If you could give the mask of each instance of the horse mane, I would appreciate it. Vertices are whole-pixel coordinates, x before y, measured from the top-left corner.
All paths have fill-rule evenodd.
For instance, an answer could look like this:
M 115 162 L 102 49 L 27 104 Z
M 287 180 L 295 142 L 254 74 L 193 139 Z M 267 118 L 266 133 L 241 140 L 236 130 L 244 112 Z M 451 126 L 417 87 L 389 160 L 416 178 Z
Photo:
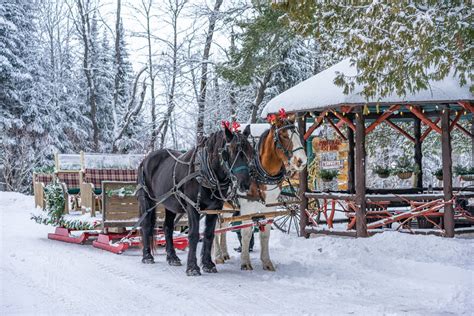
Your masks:
M 213 158 L 217 157 L 219 149 L 223 148 L 225 143 L 225 140 L 224 131 L 221 130 L 210 134 L 208 137 L 204 138 L 200 145 L 203 147 L 207 147 L 209 153 Z

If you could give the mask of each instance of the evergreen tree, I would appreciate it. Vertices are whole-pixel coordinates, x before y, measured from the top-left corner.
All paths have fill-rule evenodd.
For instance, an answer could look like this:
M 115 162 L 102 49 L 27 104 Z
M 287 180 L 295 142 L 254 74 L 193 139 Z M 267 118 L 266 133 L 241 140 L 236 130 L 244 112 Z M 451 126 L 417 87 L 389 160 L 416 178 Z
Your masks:
M 0 1 L 0 140 L 0 160 L 3 167 L 3 177 L 8 190 L 26 190 L 30 175 L 31 167 L 41 160 L 42 155 L 36 155 L 40 152 L 50 150 L 47 145 L 48 128 L 48 110 L 42 90 L 45 86 L 41 70 L 43 62 L 37 48 L 34 20 L 34 5 L 26 1 Z
M 251 121 L 256 122 L 261 106 L 265 99 L 279 93 L 312 75 L 314 62 L 317 53 L 308 47 L 303 38 L 288 30 L 282 22 L 283 12 L 271 9 L 267 2 L 254 7 L 255 11 L 253 16 L 236 23 L 243 31 L 235 37 L 241 47 L 235 47 L 229 51 L 230 60 L 222 64 L 220 68 L 220 75 L 240 86 L 254 86 L 255 94 L 254 99 L 251 103 Z M 271 94 L 267 92 L 271 87 Z
M 359 72 L 356 78 L 345 77 L 342 73 L 335 82 L 344 87 L 346 91 L 350 91 L 356 82 L 364 85 L 363 95 L 368 98 L 379 98 L 394 92 L 401 95 L 427 88 L 428 80 L 440 80 L 447 76 L 451 69 L 455 69 L 455 74 L 461 84 L 466 84 L 468 78 L 472 81 L 474 75 L 472 71 L 474 64 L 472 56 L 473 31 L 472 24 L 472 5 L 466 1 L 377 1 L 363 2 L 359 5 L 347 5 L 343 2 L 333 2 L 306 0 L 299 1 L 282 1 L 274 5 L 277 11 L 283 8 L 286 12 L 287 25 L 299 33 L 315 37 L 329 53 L 340 59 L 349 57 L 353 60 Z
M 124 122 L 123 119 L 127 112 L 133 108 L 134 103 L 130 102 L 133 77 L 133 71 L 131 63 L 129 59 L 122 20 L 121 19 L 119 30 L 119 48 L 120 52 L 119 57 L 118 64 L 115 65 L 115 68 L 118 72 L 118 89 L 117 94 L 118 94 L 115 111 L 116 111 L 118 121 L 115 124 L 117 130 L 121 128 Z M 117 145 L 119 151 L 124 153 L 131 152 L 142 145 L 135 138 L 142 126 L 141 121 L 134 118 L 132 123 L 127 128 Z
M 101 146 L 104 151 L 111 151 L 111 145 L 114 135 L 114 126 L 113 97 L 114 82 L 113 81 L 113 70 L 114 64 L 112 51 L 107 34 L 104 30 L 101 43 L 98 49 L 97 63 L 95 77 L 96 77 L 97 97 L 97 115 L 98 125 L 101 132 L 100 138 L 101 140 Z

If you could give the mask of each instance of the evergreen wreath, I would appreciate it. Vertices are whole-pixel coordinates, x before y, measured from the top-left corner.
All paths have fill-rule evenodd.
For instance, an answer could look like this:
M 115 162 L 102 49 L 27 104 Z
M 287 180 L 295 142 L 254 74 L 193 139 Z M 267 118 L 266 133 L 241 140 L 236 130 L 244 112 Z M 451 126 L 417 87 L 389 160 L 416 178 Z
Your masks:
M 47 214 L 42 214 L 36 215 L 32 214 L 31 219 L 35 221 L 36 223 L 75 230 L 90 230 L 95 229 L 96 223 L 92 224 L 88 222 L 79 220 L 69 220 L 65 219 L 63 214 L 66 201 L 63 189 L 59 182 L 57 181 L 52 182 L 45 187 L 45 198 L 46 206 L 43 211 Z

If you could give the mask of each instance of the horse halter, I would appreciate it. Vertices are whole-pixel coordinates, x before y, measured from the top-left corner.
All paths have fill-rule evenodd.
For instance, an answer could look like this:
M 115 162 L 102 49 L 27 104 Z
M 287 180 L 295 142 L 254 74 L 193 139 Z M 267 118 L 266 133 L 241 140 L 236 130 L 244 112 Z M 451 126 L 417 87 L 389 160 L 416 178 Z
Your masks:
M 301 146 L 291 150 L 290 151 L 288 147 L 283 146 L 279 136 L 279 132 L 286 129 L 291 130 L 291 134 L 289 138 L 291 142 L 294 134 L 295 134 L 299 136 L 298 130 L 297 132 L 296 127 L 294 124 L 286 124 L 278 128 L 275 128 L 273 138 L 275 144 L 277 149 L 281 149 L 284 153 L 289 162 L 295 152 L 300 150 L 304 150 L 305 149 Z
M 244 154 L 243 155 L 249 164 L 249 158 L 243 149 L 241 141 L 239 137 L 237 144 L 237 152 L 232 163 L 229 162 L 231 157 L 229 149 L 230 144 L 226 143 L 224 147 L 219 152 L 220 161 L 226 172 L 231 178 L 233 181 L 237 179 L 233 179 L 237 174 L 245 172 L 249 172 L 249 167 L 246 165 L 235 167 L 235 165 L 240 154 Z

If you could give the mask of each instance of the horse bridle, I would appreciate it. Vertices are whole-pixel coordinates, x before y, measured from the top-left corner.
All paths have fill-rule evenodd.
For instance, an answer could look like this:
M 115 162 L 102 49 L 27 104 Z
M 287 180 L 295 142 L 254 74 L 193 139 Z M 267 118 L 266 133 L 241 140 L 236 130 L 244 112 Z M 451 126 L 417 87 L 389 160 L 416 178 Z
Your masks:
M 278 128 L 275 128 L 273 138 L 277 148 L 282 150 L 284 153 L 289 163 L 293 155 L 296 151 L 303 150 L 304 152 L 304 147 L 300 146 L 290 151 L 287 147 L 283 146 L 279 136 L 279 132 L 286 129 L 291 130 L 291 133 L 289 138 L 291 143 L 291 140 L 295 134 L 299 137 L 300 136 L 294 124 L 286 124 Z
M 249 172 L 249 167 L 245 165 L 234 167 L 240 154 L 243 154 L 249 165 L 250 161 L 249 158 L 243 149 L 242 143 L 238 135 L 239 139 L 237 143 L 237 152 L 231 164 L 229 161 L 231 156 L 229 150 L 230 144 L 226 143 L 224 147 L 219 151 L 219 155 L 221 164 L 224 168 L 226 173 L 228 174 L 230 178 L 235 177 L 236 174 L 245 172 L 245 171 Z

